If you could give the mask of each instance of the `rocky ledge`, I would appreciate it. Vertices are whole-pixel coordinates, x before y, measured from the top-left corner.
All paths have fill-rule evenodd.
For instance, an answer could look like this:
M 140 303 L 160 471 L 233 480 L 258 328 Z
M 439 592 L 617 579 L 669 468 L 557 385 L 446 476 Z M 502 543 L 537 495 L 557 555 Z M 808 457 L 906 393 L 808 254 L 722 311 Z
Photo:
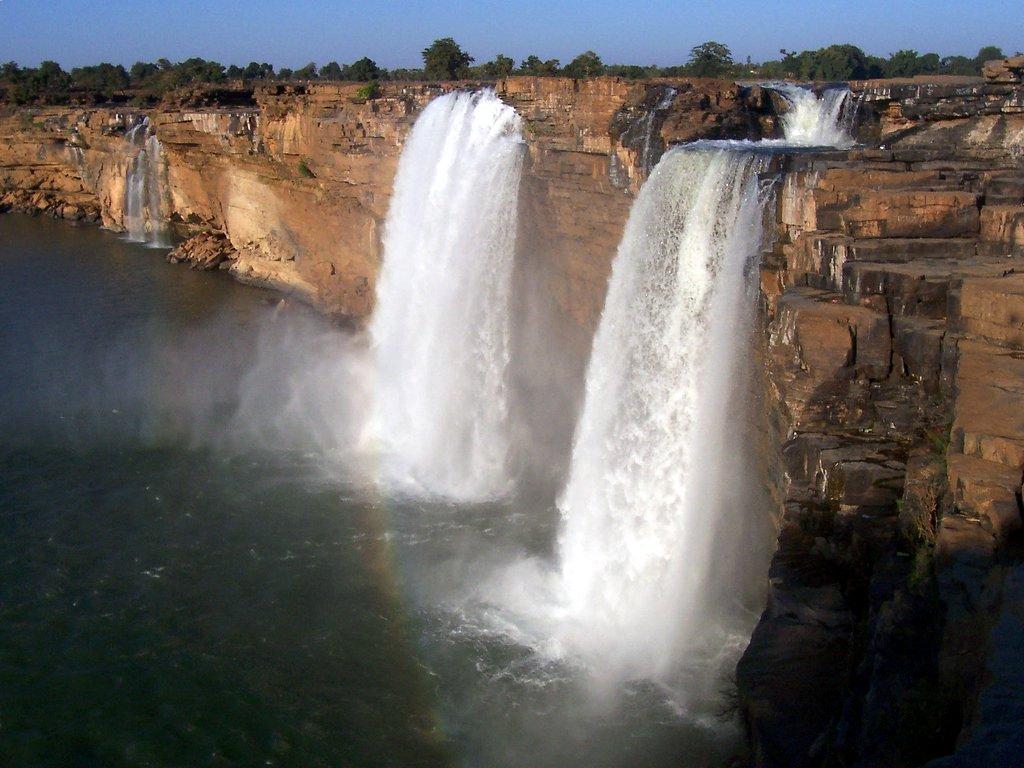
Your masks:
M 875 135 L 875 148 L 794 158 L 780 194 L 778 237 L 761 270 L 765 305 L 766 383 L 781 456 L 777 480 L 785 498 L 778 549 L 769 573 L 769 604 L 737 669 L 740 695 L 757 765 L 796 768 L 807 766 L 1010 766 L 1024 756 L 1024 693 L 1018 656 L 1024 639 L 1024 546 L 1021 492 L 1024 473 L 1024 89 L 1001 74 L 986 81 L 854 84 L 863 96 L 862 128 Z M 1014 60 L 986 72 L 1019 71 Z

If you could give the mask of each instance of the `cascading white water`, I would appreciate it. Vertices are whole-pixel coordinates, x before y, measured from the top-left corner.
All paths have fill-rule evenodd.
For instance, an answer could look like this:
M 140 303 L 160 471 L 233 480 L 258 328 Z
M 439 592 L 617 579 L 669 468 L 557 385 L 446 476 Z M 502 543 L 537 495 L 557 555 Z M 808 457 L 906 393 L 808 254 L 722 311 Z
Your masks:
M 635 200 L 614 264 L 604 311 L 593 343 L 583 409 L 575 434 L 569 479 L 559 502 L 562 519 L 555 603 L 560 616 L 558 639 L 614 677 L 663 677 L 729 622 L 729 609 L 713 603 L 729 593 L 712 581 L 734 553 L 716 550 L 748 500 L 746 479 L 753 477 L 745 403 L 749 393 L 749 355 L 765 200 L 759 179 L 772 153 L 807 145 L 845 146 L 852 140 L 840 124 L 845 93 L 821 98 L 791 94 L 795 105 L 785 140 L 760 142 L 699 142 L 665 153 Z
M 561 571 L 572 644 L 623 676 L 663 675 L 687 637 L 702 629 L 699 611 L 717 521 L 725 504 L 740 502 L 729 495 L 740 467 L 728 407 L 740 359 L 747 349 L 754 258 L 761 238 L 761 203 L 757 174 L 765 158 L 748 150 L 712 145 L 673 149 L 663 157 L 634 204 L 615 262 L 605 307 L 594 343 L 587 379 L 585 404 L 575 436 L 570 476 L 559 505 L 564 519 L 560 542 Z
M 657 104 L 647 114 L 645 121 L 644 141 L 641 152 L 640 164 L 645 173 L 649 174 L 653 167 L 654 163 L 653 149 L 654 127 L 657 115 L 671 107 L 677 93 L 675 88 L 667 87 Z
M 152 247 L 169 247 L 164 223 L 161 215 L 162 187 L 161 181 L 162 159 L 162 149 L 155 134 L 150 134 L 149 118 L 145 117 L 126 132 L 125 139 L 128 151 L 133 153 L 126 174 L 124 201 L 124 226 L 131 241 L 146 243 Z
M 384 260 L 377 287 L 377 303 L 370 329 L 378 374 L 373 433 L 381 444 L 383 469 L 389 481 L 410 490 L 455 499 L 477 499 L 498 496 L 508 489 L 508 399 L 506 372 L 509 356 L 509 308 L 517 216 L 517 199 L 524 145 L 519 116 L 489 89 L 476 93 L 450 93 L 432 101 L 417 120 L 402 153 L 384 235 Z
M 128 166 L 125 186 L 124 209 L 124 223 L 129 239 L 136 242 L 146 241 L 147 227 L 145 204 L 145 184 L 147 176 L 145 146 L 145 135 L 148 130 L 149 121 L 147 117 L 136 123 L 126 132 L 125 141 L 129 152 L 134 153 Z
M 766 86 L 781 94 L 790 104 L 790 108 L 782 117 L 785 142 L 794 146 L 847 147 L 853 146 L 854 142 L 851 131 L 855 111 L 852 107 L 850 90 L 844 87 L 829 88 L 817 95 L 811 90 L 791 83 L 773 82 Z
M 147 171 L 146 178 L 149 230 L 149 244 L 153 247 L 163 248 L 170 247 L 164 222 L 161 213 L 163 192 L 161 179 L 162 161 L 162 147 L 156 135 L 152 134 L 146 140 Z

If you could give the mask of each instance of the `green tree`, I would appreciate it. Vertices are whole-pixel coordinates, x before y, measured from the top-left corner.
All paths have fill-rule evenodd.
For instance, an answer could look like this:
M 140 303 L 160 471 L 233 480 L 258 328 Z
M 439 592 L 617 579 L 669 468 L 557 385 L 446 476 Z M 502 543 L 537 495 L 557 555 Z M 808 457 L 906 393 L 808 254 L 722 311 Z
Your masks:
M 941 66 L 941 59 L 938 54 L 931 52 L 918 57 L 918 74 L 936 74 L 940 72 Z
M 169 86 L 178 86 L 193 83 L 212 83 L 223 82 L 226 78 L 226 68 L 222 65 L 215 61 L 208 61 L 198 57 L 194 57 L 173 65 L 170 71 L 171 73 Z
M 558 74 L 560 63 L 558 59 L 541 60 L 538 56 L 530 54 L 520 63 L 520 71 L 524 74 L 538 76 L 548 76 Z
M 427 48 L 422 51 L 423 60 L 427 77 L 431 79 L 452 80 L 461 78 L 474 59 L 457 44 L 453 38 L 448 37 L 436 40 Z
M 658 77 L 660 74 L 660 69 L 656 66 L 652 65 L 646 67 L 638 65 L 605 65 L 604 70 L 604 74 L 631 79 L 639 79 L 649 77 Z
M 319 72 L 319 76 L 321 79 L 334 80 L 344 80 L 342 68 L 336 61 L 332 61 L 320 68 Z
M 284 80 L 289 80 L 293 78 L 294 74 L 293 70 L 289 68 L 281 68 L 278 72 L 278 78 Z
M 139 61 L 132 65 L 129 73 L 132 85 L 137 87 L 141 85 L 146 81 L 151 80 L 159 74 L 161 68 L 156 64 Z
M 42 62 L 38 68 L 27 68 L 16 72 L 12 95 L 16 103 L 27 104 L 41 101 L 47 103 L 63 103 L 67 101 L 71 78 L 60 66 L 57 62 L 48 60 Z
M 265 79 L 272 78 L 274 74 L 274 69 L 272 65 L 268 63 L 260 63 L 252 61 L 243 69 L 243 77 L 250 79 Z
M 594 51 L 588 50 L 574 58 L 564 69 L 564 74 L 577 78 L 582 78 L 598 76 L 604 73 L 604 64 L 598 55 Z
M 940 70 L 943 74 L 964 76 L 968 76 L 978 74 L 980 70 L 974 59 L 960 55 L 956 55 L 943 58 L 940 64 Z
M 919 56 L 916 50 L 904 49 L 892 54 L 885 66 L 885 75 L 888 77 L 909 77 L 918 73 L 918 64 Z
M 308 64 L 294 72 L 294 77 L 297 79 L 303 79 L 305 80 L 317 78 L 317 65 L 313 62 L 309 62 Z
M 424 69 L 416 69 L 400 68 L 391 70 L 387 73 L 389 78 L 394 81 L 422 81 L 428 79 Z
M 486 63 L 481 67 L 484 77 L 495 79 L 508 76 L 512 73 L 515 63 L 513 59 L 509 57 L 499 53 L 494 60 Z
M 73 85 L 76 89 L 96 92 L 109 96 L 114 92 L 128 87 L 130 83 L 129 75 L 122 65 L 115 65 L 104 62 L 97 65 L 76 68 L 72 69 L 70 74 Z
M 691 74 L 703 77 L 719 77 L 728 73 L 733 66 L 731 51 L 727 45 L 714 41 L 708 41 L 692 48 L 689 61 L 687 67 Z
M 975 58 L 978 68 L 979 74 L 981 65 L 988 61 L 1002 59 L 1006 57 L 1000 47 L 991 45 L 982 47 Z
M 802 78 L 812 80 L 833 81 L 869 78 L 874 74 L 863 51 L 856 46 L 848 44 L 839 44 L 813 51 L 806 51 L 800 54 L 800 70 L 798 74 Z
M 70 77 L 61 67 L 57 62 L 50 60 L 42 61 L 36 72 L 35 76 L 43 89 L 52 89 L 57 90 L 67 88 L 70 84 Z
M 375 61 L 367 57 L 363 57 L 345 68 L 345 78 L 351 80 L 365 82 L 374 81 L 383 77 L 386 73 L 379 67 Z

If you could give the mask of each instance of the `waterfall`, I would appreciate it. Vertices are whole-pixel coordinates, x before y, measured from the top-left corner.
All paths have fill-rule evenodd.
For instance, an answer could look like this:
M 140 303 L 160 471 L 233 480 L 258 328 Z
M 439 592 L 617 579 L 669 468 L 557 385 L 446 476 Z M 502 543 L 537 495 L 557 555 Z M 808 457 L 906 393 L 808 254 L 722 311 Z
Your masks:
M 710 645 L 723 645 L 721 633 L 736 625 L 737 607 L 729 598 L 742 591 L 729 569 L 752 554 L 735 549 L 756 470 L 751 455 L 746 404 L 750 396 L 750 354 L 765 206 L 772 196 L 760 180 L 773 154 L 806 145 L 848 146 L 852 141 L 842 123 L 847 91 L 826 91 L 819 100 L 809 91 L 787 87 L 794 108 L 787 117 L 785 141 L 705 141 L 677 147 L 664 154 L 635 201 L 613 265 L 606 302 L 594 341 L 586 381 L 584 405 L 574 438 L 569 477 L 558 505 L 562 516 L 555 604 L 560 623 L 555 644 L 569 647 L 611 676 L 665 678 Z
M 401 156 L 384 235 L 384 259 L 377 287 L 377 305 L 369 327 L 378 375 L 373 432 L 382 445 L 384 474 L 390 482 L 417 492 L 457 499 L 498 497 L 508 489 L 508 396 L 506 378 L 510 342 L 509 309 L 517 214 L 517 198 L 524 145 L 518 113 L 500 101 L 491 89 L 478 92 L 448 94 L 431 101 L 416 122 Z
M 677 148 L 665 154 L 635 201 L 614 264 L 604 311 L 595 339 L 587 377 L 585 403 L 574 441 L 570 476 L 559 505 L 564 521 L 559 543 L 566 607 L 576 635 L 570 641 L 630 675 L 661 675 L 687 634 L 701 629 L 701 597 L 711 558 L 715 524 L 725 505 L 742 503 L 730 494 L 740 472 L 736 419 L 728 408 L 742 357 L 747 354 L 763 210 L 757 175 L 766 157 L 747 150 L 709 144 Z
M 149 118 L 145 117 L 127 131 L 125 137 L 128 152 L 133 154 L 127 170 L 124 199 L 124 224 L 129 240 L 145 243 L 152 247 L 170 247 L 165 225 L 161 214 L 163 194 L 161 179 L 162 165 L 162 148 L 155 134 L 151 134 Z
M 162 208 L 163 190 L 161 181 L 162 161 L 162 147 L 156 135 L 152 133 L 146 141 L 147 173 L 146 177 L 149 229 L 149 244 L 153 247 L 166 248 L 171 247 L 161 212 Z
M 644 172 L 648 175 L 654 166 L 653 145 L 655 122 L 660 113 L 670 108 L 677 93 L 675 88 L 667 87 L 657 104 L 647 114 L 645 120 L 644 141 L 642 147 L 640 159 L 640 165 Z
M 790 104 L 790 108 L 782 117 L 785 142 L 792 145 L 847 148 L 855 144 L 851 134 L 853 120 L 855 116 L 855 104 L 852 100 L 850 90 L 845 87 L 828 88 L 818 96 L 811 90 L 791 83 L 773 82 L 765 86 L 780 93 Z

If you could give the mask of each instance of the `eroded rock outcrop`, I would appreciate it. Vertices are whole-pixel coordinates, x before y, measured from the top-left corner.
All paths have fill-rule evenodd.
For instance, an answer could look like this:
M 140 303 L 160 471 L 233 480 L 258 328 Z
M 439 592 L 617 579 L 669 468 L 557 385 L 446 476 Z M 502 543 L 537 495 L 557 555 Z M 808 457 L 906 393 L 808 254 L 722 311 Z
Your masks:
M 966 84 L 874 83 L 864 86 L 867 125 L 878 131 L 879 148 L 794 159 L 780 195 L 778 241 L 761 274 L 768 315 L 767 381 L 783 460 L 784 511 L 777 555 L 771 568 L 769 605 L 737 670 L 758 766 L 914 766 L 951 754 L 934 765 L 1002 765 L 1019 747 L 1024 696 L 1006 662 L 1023 610 L 1016 578 L 1021 556 L 1024 376 L 1024 297 L 1020 288 L 1024 262 L 1019 242 L 1024 124 L 1019 89 L 991 80 Z

